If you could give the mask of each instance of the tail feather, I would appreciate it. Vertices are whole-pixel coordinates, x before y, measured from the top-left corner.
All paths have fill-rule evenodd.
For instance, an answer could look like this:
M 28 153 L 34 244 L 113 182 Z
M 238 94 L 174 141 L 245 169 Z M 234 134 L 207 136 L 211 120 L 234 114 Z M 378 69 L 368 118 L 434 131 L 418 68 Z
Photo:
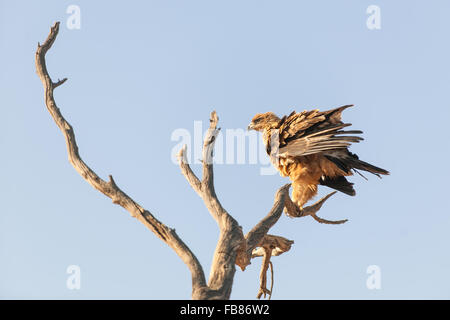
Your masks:
M 359 170 L 363 170 L 369 172 L 378 176 L 381 175 L 389 175 L 388 171 L 379 167 L 373 165 L 364 161 L 360 160 L 357 155 L 352 153 L 347 150 L 343 151 L 341 150 L 336 150 L 326 153 L 325 155 L 326 158 L 331 161 L 335 164 L 346 173 L 350 173 L 352 169 L 355 171 Z
M 327 176 L 322 176 L 319 182 L 321 184 L 342 192 L 351 196 L 354 196 L 356 193 L 353 187 L 353 183 L 350 183 L 344 176 L 334 177 L 336 178 L 331 178 Z
M 376 175 L 389 175 L 389 171 L 386 170 L 368 163 L 357 158 L 351 158 L 346 160 L 345 162 L 352 168 L 366 171 Z

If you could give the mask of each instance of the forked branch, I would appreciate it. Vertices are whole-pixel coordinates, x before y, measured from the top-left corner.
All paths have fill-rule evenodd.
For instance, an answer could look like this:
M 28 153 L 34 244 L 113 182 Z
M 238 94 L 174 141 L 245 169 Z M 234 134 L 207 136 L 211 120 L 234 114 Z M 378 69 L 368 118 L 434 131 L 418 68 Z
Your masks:
M 252 258 L 262 256 L 263 258 L 260 274 L 260 288 L 257 295 L 258 300 L 263 294 L 265 298 L 268 293 L 270 299 L 273 291 L 272 290 L 274 281 L 273 272 L 273 265 L 271 261 L 271 257 L 280 255 L 290 250 L 291 246 L 294 242 L 283 237 L 271 235 L 267 234 L 259 245 L 259 247 L 253 250 L 252 254 Z M 267 287 L 267 271 L 270 265 L 271 271 L 271 288 L 270 291 Z
M 59 29 L 59 22 L 56 22 L 50 31 L 50 33 L 43 44 L 38 46 L 35 57 L 36 67 L 37 73 L 43 84 L 45 92 L 45 104 L 52 117 L 64 136 L 66 143 L 70 163 L 81 176 L 96 189 L 108 197 L 112 199 L 113 203 L 120 205 L 130 213 L 132 217 L 136 218 L 168 245 L 173 249 L 182 260 L 190 268 L 192 279 L 192 294 L 194 298 L 202 294 L 206 287 L 206 282 L 203 270 L 197 258 L 184 242 L 179 238 L 174 229 L 168 227 L 157 219 L 147 210 L 142 207 L 118 187 L 111 175 L 109 177 L 109 181 L 103 180 L 90 168 L 86 164 L 80 157 L 73 128 L 62 115 L 54 99 L 53 92 L 55 88 L 63 84 L 68 79 L 58 80 L 55 84 L 51 79 L 47 71 L 45 55 L 56 39 Z
M 341 223 L 346 221 L 333 222 L 317 217 L 316 213 L 331 194 L 312 206 L 300 211 L 291 201 L 289 195 L 289 184 L 282 187 L 276 192 L 273 206 L 269 213 L 244 236 L 242 229 L 237 222 L 222 206 L 215 192 L 214 184 L 213 157 L 214 144 L 220 128 L 217 128 L 218 118 L 216 113 L 212 112 L 210 118 L 210 125 L 204 141 L 202 157 L 202 179 L 198 178 L 189 166 L 186 157 L 186 146 L 179 153 L 179 162 L 181 171 L 191 186 L 203 200 L 205 205 L 218 226 L 220 234 L 214 256 L 208 283 L 201 265 L 196 257 L 186 244 L 179 238 L 174 229 L 168 227 L 136 202 L 119 188 L 110 174 L 108 182 L 102 179 L 81 159 L 72 126 L 65 119 L 57 106 L 53 95 L 54 89 L 66 82 L 67 78 L 53 82 L 48 73 L 45 60 L 45 55 L 56 39 L 59 29 L 59 21 L 51 28 L 50 33 L 44 43 L 38 46 L 35 57 L 37 73 L 43 83 L 45 94 L 45 103 L 49 112 L 65 138 L 69 161 L 77 172 L 93 187 L 111 199 L 113 203 L 121 206 L 142 223 L 164 242 L 171 247 L 188 267 L 191 273 L 192 281 L 192 299 L 229 299 L 232 287 L 236 264 L 244 271 L 252 258 L 262 256 L 263 260 L 261 271 L 261 283 L 258 298 L 267 294 L 271 295 L 272 289 L 267 289 L 267 270 L 272 256 L 276 256 L 289 251 L 293 241 L 277 236 L 269 235 L 268 231 L 275 225 L 285 207 L 289 216 L 296 217 L 310 215 L 318 221 L 324 223 Z
M 261 274 L 261 287 L 266 287 L 266 273 L 274 247 L 273 237 L 266 234 L 280 217 L 284 207 L 290 184 L 281 187 L 276 193 L 273 206 L 269 213 L 244 237 L 241 228 L 236 221 L 221 205 L 215 192 L 213 178 L 213 150 L 216 137 L 220 129 L 217 129 L 218 118 L 215 110 L 211 115 L 209 128 L 204 141 L 202 162 L 203 174 L 201 181 L 195 174 L 189 166 L 186 155 L 186 145 L 181 149 L 178 155 L 181 171 L 191 186 L 201 197 L 212 216 L 217 221 L 220 231 L 220 237 L 215 251 L 210 278 L 208 285 L 213 288 L 217 287 L 221 294 L 229 294 L 226 290 L 230 289 L 234 275 L 236 263 L 244 271 L 249 262 L 256 247 L 265 248 L 270 251 L 270 255 L 264 258 Z M 277 236 L 290 244 L 288 249 L 286 245 L 276 254 L 278 255 L 288 250 L 293 242 Z
M 252 254 L 255 248 L 261 247 L 266 237 L 269 230 L 274 226 L 281 216 L 283 209 L 285 205 L 285 200 L 289 197 L 289 193 L 290 184 L 287 184 L 279 189 L 276 194 L 273 206 L 269 213 L 256 225 L 246 234 L 245 239 L 245 246 L 241 247 L 246 249 L 244 250 L 240 250 L 236 262 L 236 263 L 243 271 L 250 263 L 250 259 L 252 258 Z

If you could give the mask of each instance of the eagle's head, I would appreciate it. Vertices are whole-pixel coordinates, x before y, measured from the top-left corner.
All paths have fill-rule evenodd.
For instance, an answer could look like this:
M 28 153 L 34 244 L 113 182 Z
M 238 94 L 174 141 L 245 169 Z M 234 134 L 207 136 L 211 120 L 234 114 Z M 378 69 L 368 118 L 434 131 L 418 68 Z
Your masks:
M 253 118 L 251 122 L 248 126 L 248 130 L 264 131 L 264 129 L 267 129 L 275 127 L 279 122 L 281 120 L 272 112 L 265 112 L 267 113 L 256 114 Z

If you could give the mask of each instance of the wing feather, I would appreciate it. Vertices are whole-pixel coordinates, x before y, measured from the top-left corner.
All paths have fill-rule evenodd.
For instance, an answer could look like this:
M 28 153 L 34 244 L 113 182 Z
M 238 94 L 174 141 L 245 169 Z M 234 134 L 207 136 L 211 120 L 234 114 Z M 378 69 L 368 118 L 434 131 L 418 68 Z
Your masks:
M 348 148 L 353 143 L 357 143 L 364 139 L 353 134 L 362 134 L 361 130 L 350 130 L 346 131 L 342 129 L 352 124 L 346 124 L 341 121 L 341 112 L 352 105 L 348 105 L 322 112 L 317 110 L 305 111 L 299 113 L 293 112 L 288 116 L 281 119 L 278 126 L 279 138 L 279 154 L 284 157 L 289 156 L 294 157 L 310 155 L 330 150 Z

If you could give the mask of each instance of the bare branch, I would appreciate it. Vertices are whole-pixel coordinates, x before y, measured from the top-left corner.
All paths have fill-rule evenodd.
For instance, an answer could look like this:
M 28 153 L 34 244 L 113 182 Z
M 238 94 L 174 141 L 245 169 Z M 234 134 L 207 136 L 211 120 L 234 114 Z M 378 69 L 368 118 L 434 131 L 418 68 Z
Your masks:
M 268 214 L 250 231 L 246 234 L 247 246 L 247 250 L 251 253 L 254 248 L 258 245 L 270 229 L 276 223 L 280 217 L 283 210 L 285 197 L 288 195 L 290 184 L 286 184 L 278 190 L 275 196 L 274 204 L 272 208 Z
M 304 208 L 300 208 L 292 202 L 289 196 L 286 198 L 285 209 L 286 215 L 292 218 L 308 216 L 309 215 L 313 217 L 317 221 L 320 223 L 329 224 L 340 224 L 344 223 L 348 221 L 347 219 L 343 220 L 333 221 L 324 219 L 317 216 L 317 213 L 325 202 L 327 200 L 337 192 L 335 191 L 322 198 L 318 201 L 312 205 Z
M 242 250 L 246 243 L 241 228 L 238 223 L 222 206 L 215 192 L 214 183 L 213 160 L 213 152 L 216 139 L 220 129 L 217 128 L 218 118 L 214 110 L 210 116 L 210 125 L 204 140 L 202 156 L 202 177 L 201 181 L 193 172 L 186 160 L 186 147 L 182 148 L 179 153 L 179 163 L 182 173 L 196 192 L 199 194 L 208 210 L 217 223 L 220 231 L 219 239 L 215 251 L 208 283 L 210 290 L 208 293 L 208 298 L 228 299 L 231 293 L 232 284 L 235 272 L 235 263 L 238 250 Z
M 263 260 L 260 273 L 260 287 L 257 295 L 257 299 L 260 299 L 263 294 L 265 299 L 267 293 L 268 295 L 269 293 L 269 297 L 271 297 L 271 292 L 267 287 L 267 270 L 270 264 L 271 252 L 270 248 L 264 247 L 263 250 L 264 248 Z
M 342 224 L 348 221 L 348 219 L 340 220 L 335 220 L 337 221 L 331 220 L 327 220 L 323 218 L 319 217 L 315 214 L 316 213 L 310 215 L 318 222 L 324 224 Z
M 222 206 L 216 195 L 214 186 L 213 157 L 213 152 L 216 138 L 220 129 L 217 129 L 218 118 L 216 112 L 212 111 L 210 119 L 210 126 L 204 140 L 202 155 L 203 173 L 201 181 L 195 174 L 189 166 L 186 156 L 187 147 L 183 146 L 178 155 L 179 163 L 182 173 L 196 192 L 202 197 L 210 213 L 220 227 L 228 219 L 235 220 L 226 211 Z M 226 217 L 226 219 L 222 219 L 222 217 Z
M 281 255 L 281 254 L 290 250 L 291 246 L 294 242 L 283 237 L 270 235 L 266 235 L 260 244 L 258 248 L 253 250 L 252 254 L 252 258 L 262 256 L 263 260 L 260 273 L 260 288 L 257 295 L 257 297 L 259 300 L 263 294 L 266 298 L 267 293 L 270 300 L 273 290 L 273 266 L 271 261 L 271 257 Z M 267 289 L 267 272 L 269 265 L 271 269 L 271 290 Z
M 278 256 L 290 250 L 291 247 L 294 242 L 283 237 L 267 234 L 262 241 L 258 247 L 253 250 L 251 258 L 260 257 L 264 255 L 264 247 L 268 247 L 271 248 L 271 256 Z
M 274 271 L 273 264 L 270 260 L 269 263 L 269 264 L 271 272 L 271 283 L 269 299 L 270 300 L 273 293 L 274 277 Z
M 52 83 L 53 88 L 55 88 L 61 85 L 67 81 L 67 78 L 63 78 L 62 80 L 58 79 L 59 80 L 55 83 Z
M 50 31 L 50 33 L 45 41 L 42 45 L 39 44 L 35 55 L 37 73 L 43 84 L 45 92 L 45 101 L 47 108 L 58 127 L 59 127 L 65 138 L 70 162 L 78 173 L 90 184 L 96 189 L 108 197 L 112 199 L 113 203 L 120 205 L 130 213 L 132 217 L 135 217 L 162 240 L 174 250 L 191 271 L 192 279 L 193 298 L 197 296 L 205 290 L 206 284 L 205 276 L 202 268 L 197 258 L 184 242 L 179 238 L 174 229 L 169 228 L 157 219 L 148 211 L 143 208 L 119 188 L 110 174 L 108 182 L 100 178 L 93 170 L 89 168 L 81 158 L 79 154 L 74 132 L 72 126 L 65 120 L 56 104 L 53 95 L 53 90 L 64 83 L 68 79 L 58 80 L 55 84 L 51 79 L 47 71 L 45 59 L 45 54 L 51 47 L 55 40 L 59 30 L 59 22 L 56 22 Z
M 279 189 L 276 193 L 274 203 L 272 208 L 268 214 L 254 227 L 249 231 L 245 237 L 246 242 L 245 251 L 239 251 L 236 263 L 242 270 L 245 270 L 246 266 L 250 264 L 250 260 L 253 251 L 256 247 L 260 245 L 267 233 L 273 225 L 277 222 L 280 217 L 282 212 L 285 205 L 285 199 L 289 196 L 288 191 L 289 193 L 290 184 L 287 184 Z
M 186 154 L 187 147 L 185 144 L 182 149 L 179 151 L 178 155 L 179 163 L 182 173 L 186 178 L 190 184 L 193 189 L 201 196 L 202 192 L 202 184 L 190 167 L 188 163 L 187 157 Z

